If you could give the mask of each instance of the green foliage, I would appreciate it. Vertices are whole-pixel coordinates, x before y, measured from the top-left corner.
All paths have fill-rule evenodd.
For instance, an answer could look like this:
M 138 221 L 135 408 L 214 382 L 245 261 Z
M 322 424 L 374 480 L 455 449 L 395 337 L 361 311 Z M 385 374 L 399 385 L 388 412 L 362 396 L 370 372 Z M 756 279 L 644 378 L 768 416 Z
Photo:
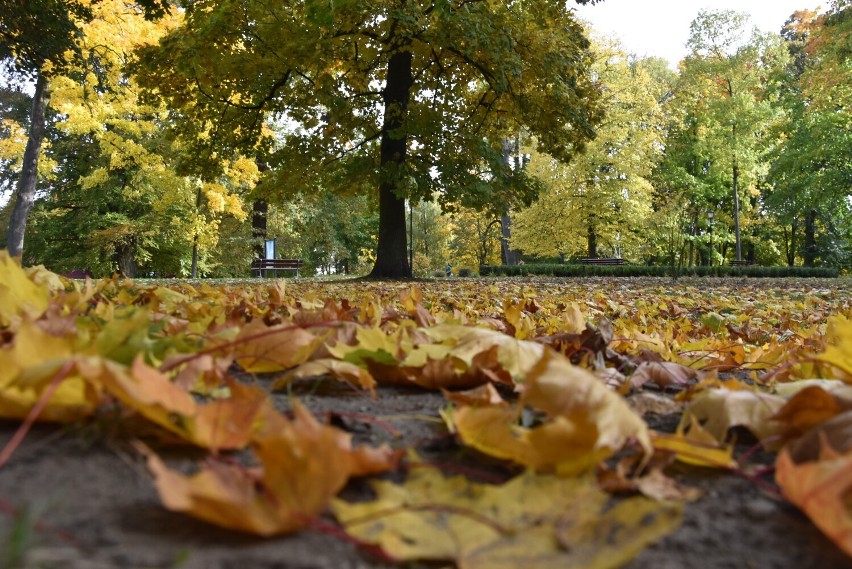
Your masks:
M 539 188 L 535 181 L 513 170 L 503 161 L 501 140 L 524 127 L 536 136 L 540 150 L 567 161 L 592 137 L 601 113 L 597 101 L 599 90 L 589 76 L 588 42 L 568 6 L 552 1 L 434 3 L 391 0 L 355 0 L 339 2 L 200 0 L 187 5 L 185 23 L 144 56 L 142 79 L 151 92 L 166 99 L 176 114 L 175 136 L 194 148 L 191 168 L 202 173 L 219 167 L 214 161 L 240 148 L 261 158 L 270 169 L 262 188 L 271 203 L 280 203 L 316 184 L 344 195 L 378 187 L 382 194 L 378 254 L 391 258 L 382 269 L 403 277 L 406 267 L 396 266 L 406 258 L 403 199 L 426 202 L 436 196 L 443 207 L 488 207 L 498 212 L 529 203 Z

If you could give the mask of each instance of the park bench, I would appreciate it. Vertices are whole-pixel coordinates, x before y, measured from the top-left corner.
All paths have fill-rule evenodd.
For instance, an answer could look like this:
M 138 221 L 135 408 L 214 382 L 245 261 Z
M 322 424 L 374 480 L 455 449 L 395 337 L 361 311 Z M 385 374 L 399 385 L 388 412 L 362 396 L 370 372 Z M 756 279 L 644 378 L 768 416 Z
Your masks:
M 752 262 L 747 260 L 731 260 L 729 263 L 730 266 L 753 266 L 755 263 Z
M 295 272 L 296 276 L 299 276 L 299 272 L 303 264 L 303 260 L 299 259 L 255 259 L 252 263 L 251 269 L 253 276 L 266 277 L 270 272 L 274 274 L 280 271 L 291 271 Z
M 624 265 L 624 258 L 583 258 L 579 260 L 581 264 L 592 265 Z

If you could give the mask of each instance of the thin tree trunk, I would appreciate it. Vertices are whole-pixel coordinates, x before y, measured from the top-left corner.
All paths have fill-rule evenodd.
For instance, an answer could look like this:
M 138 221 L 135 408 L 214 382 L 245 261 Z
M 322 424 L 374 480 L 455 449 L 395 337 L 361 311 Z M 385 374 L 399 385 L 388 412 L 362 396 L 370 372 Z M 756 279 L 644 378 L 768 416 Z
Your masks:
M 28 215 L 34 203 L 38 176 L 38 163 L 46 126 L 45 114 L 50 95 L 48 85 L 48 79 L 39 72 L 34 94 L 29 136 L 25 150 L 21 173 L 16 194 L 16 199 L 9 224 L 7 235 L 7 247 L 10 255 L 15 257 L 22 256 L 24 240 Z
M 517 265 L 520 256 L 520 252 L 510 248 L 511 230 L 511 219 L 508 213 L 502 215 L 500 219 L 501 225 L 501 260 L 504 265 Z M 513 152 L 517 153 L 518 149 L 518 145 L 517 140 L 513 141 L 505 138 L 502 145 L 502 161 L 507 167 L 511 162 Z
M 811 267 L 815 266 L 817 254 L 816 239 L 816 229 L 817 211 L 814 209 L 810 209 L 806 216 L 804 232 L 804 241 L 803 252 L 804 266 Z
M 798 225 L 796 217 L 794 218 L 791 223 L 789 240 L 787 240 L 786 255 L 788 266 L 794 266 L 796 253 L 796 241 Z
M 733 166 L 732 176 L 733 180 L 734 212 L 735 235 L 736 251 L 736 261 L 742 261 L 741 233 L 740 226 L 740 206 L 738 190 L 738 186 L 739 170 L 736 161 Z
M 413 85 L 412 67 L 413 55 L 409 49 L 410 43 L 406 41 L 397 46 L 389 61 L 386 84 L 383 92 L 384 112 L 381 146 L 381 160 L 382 180 L 379 187 L 379 225 L 376 262 L 369 276 L 376 278 L 411 278 L 412 274 L 406 251 L 405 199 L 397 194 L 395 190 L 399 189 L 406 159 L 408 137 L 405 128 L 411 89 Z
M 199 237 L 197 229 L 193 237 L 193 243 L 191 265 L 191 279 L 197 279 L 198 257 L 198 243 Z M 199 185 L 197 189 L 196 202 L 196 214 L 198 214 L 202 203 L 202 189 Z

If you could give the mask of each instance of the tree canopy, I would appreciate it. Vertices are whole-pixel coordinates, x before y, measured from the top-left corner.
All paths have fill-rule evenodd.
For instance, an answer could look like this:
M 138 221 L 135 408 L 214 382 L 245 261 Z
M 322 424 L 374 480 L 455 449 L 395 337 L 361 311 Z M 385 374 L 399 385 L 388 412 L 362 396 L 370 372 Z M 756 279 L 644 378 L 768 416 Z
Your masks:
M 501 139 L 523 127 L 536 135 L 541 150 L 566 161 L 585 146 L 601 116 L 597 89 L 587 72 L 592 58 L 582 29 L 564 3 L 543 0 L 519 2 L 467 2 L 396 0 L 353 0 L 332 3 L 316 1 L 271 3 L 249 0 L 187 2 L 185 23 L 144 55 L 143 83 L 165 98 L 182 119 L 176 130 L 187 140 L 199 142 L 196 168 L 210 168 L 209 160 L 237 150 L 251 149 L 270 167 L 264 195 L 278 197 L 308 180 L 343 192 L 378 187 L 379 223 L 375 276 L 410 277 L 406 248 L 404 199 L 430 200 L 437 195 L 442 204 L 506 209 L 513 203 L 528 203 L 534 195 L 533 185 L 518 185 L 501 158 Z M 267 128 L 270 120 L 281 128 Z

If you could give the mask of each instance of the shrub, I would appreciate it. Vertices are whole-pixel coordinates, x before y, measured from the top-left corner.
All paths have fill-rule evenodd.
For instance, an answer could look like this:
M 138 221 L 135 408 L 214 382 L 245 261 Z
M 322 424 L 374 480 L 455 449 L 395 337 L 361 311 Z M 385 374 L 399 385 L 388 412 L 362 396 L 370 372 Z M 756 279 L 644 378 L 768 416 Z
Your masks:
M 461 277 L 468 277 L 472 276 L 472 269 L 468 267 L 460 267 L 458 271 L 458 276 Z
M 672 267 L 664 265 L 619 265 L 615 266 L 571 264 L 526 264 L 521 266 L 493 265 L 484 265 L 480 267 L 480 276 L 526 276 L 530 275 L 565 277 L 600 276 L 615 277 L 623 277 L 672 276 Z M 678 276 L 772 278 L 785 277 L 808 278 L 835 278 L 839 276 L 838 269 L 829 267 L 745 266 L 697 266 L 679 268 Z

